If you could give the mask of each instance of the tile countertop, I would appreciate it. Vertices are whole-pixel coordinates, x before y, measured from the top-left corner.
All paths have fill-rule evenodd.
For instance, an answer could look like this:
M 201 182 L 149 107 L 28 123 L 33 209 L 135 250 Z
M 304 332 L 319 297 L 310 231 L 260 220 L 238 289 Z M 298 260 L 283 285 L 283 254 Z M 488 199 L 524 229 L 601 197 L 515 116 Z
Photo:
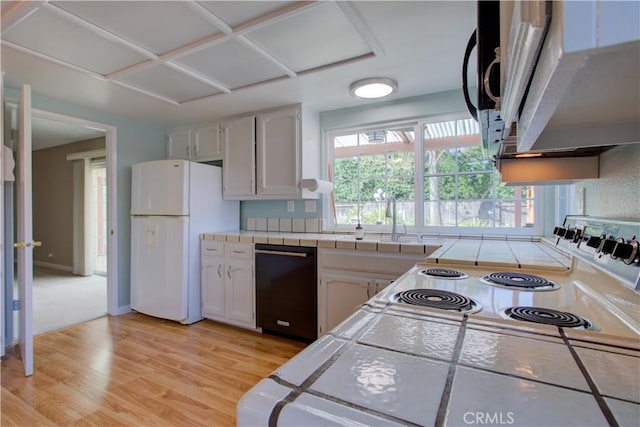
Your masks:
M 237 406 L 238 426 L 272 425 L 285 426 L 314 425 L 388 425 L 463 426 L 468 424 L 531 426 L 602 426 L 607 425 L 636 426 L 640 415 L 640 342 L 623 341 L 578 331 L 568 336 L 549 326 L 522 327 L 500 320 L 488 323 L 459 315 L 416 316 L 388 308 L 365 307 L 357 312 L 331 332 L 312 344 L 245 394 Z
M 442 264 L 471 265 L 491 267 L 510 267 L 564 271 L 570 270 L 571 264 L 571 258 L 556 249 L 547 242 L 539 241 L 534 241 L 499 239 L 465 239 L 449 239 L 444 241 L 442 246 L 430 254 L 426 260 L 427 264 Z
M 255 243 L 296 246 L 302 246 L 324 248 L 351 249 L 355 250 L 415 254 L 424 254 L 428 255 L 442 246 L 443 241 L 436 239 L 425 239 L 421 244 L 416 241 L 415 237 L 410 241 L 406 238 L 400 242 L 393 242 L 382 234 L 369 233 L 363 240 L 356 240 L 352 234 L 312 233 L 294 233 L 247 231 L 233 232 L 207 233 L 200 236 L 204 240 L 208 240 Z
M 495 266 L 522 268 L 541 268 L 566 271 L 571 267 L 570 258 L 540 241 L 518 239 L 510 240 L 504 238 L 500 239 L 474 238 L 457 238 L 453 236 L 431 237 L 423 239 L 422 243 L 406 240 L 399 242 L 393 242 L 388 239 L 388 235 L 368 233 L 363 240 L 356 241 L 353 235 L 324 233 L 317 234 L 309 233 L 290 233 L 241 231 L 222 233 L 207 233 L 202 235 L 203 240 L 211 240 L 297 246 L 303 246 L 397 253 L 423 254 L 427 255 L 425 261 L 430 264 L 447 263 L 462 265 Z

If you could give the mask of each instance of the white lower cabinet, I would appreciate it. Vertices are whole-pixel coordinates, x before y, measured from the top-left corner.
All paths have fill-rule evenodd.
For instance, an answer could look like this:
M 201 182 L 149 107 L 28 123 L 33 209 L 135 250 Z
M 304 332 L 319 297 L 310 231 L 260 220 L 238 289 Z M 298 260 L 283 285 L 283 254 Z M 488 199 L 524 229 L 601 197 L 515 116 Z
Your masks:
M 318 337 L 331 330 L 355 312 L 367 301 L 420 261 L 424 259 L 424 255 L 396 254 L 334 249 L 319 249 L 318 257 Z
M 326 273 L 319 276 L 320 284 L 320 289 L 326 305 L 326 310 L 324 314 L 325 320 L 325 326 L 319 325 L 319 332 L 323 333 L 332 329 L 353 313 L 358 310 L 360 306 L 370 298 L 371 294 L 371 279 L 339 274 Z
M 254 311 L 254 300 L 253 267 L 252 262 L 236 260 L 231 259 L 227 265 L 227 275 L 225 285 L 225 318 L 234 323 L 246 325 L 255 328 Z
M 255 297 L 253 251 L 253 245 L 249 243 L 208 241 L 204 239 L 201 243 L 201 269 L 202 315 L 206 318 L 247 328 L 255 329 Z

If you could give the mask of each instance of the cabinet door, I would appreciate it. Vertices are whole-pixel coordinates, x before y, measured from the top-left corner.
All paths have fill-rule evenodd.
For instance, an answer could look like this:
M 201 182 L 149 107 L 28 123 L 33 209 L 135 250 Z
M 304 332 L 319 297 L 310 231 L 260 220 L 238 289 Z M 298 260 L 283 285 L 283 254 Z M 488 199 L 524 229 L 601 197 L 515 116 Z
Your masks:
M 372 297 L 377 294 L 379 293 L 393 282 L 394 280 L 390 279 L 376 278 L 373 281 L 373 289 L 371 295 Z
M 218 160 L 222 159 L 222 149 L 220 141 L 220 134 L 219 127 L 217 124 L 209 126 L 197 128 L 192 131 L 193 140 L 192 147 L 192 156 L 195 161 L 203 161 Z
M 190 159 L 191 155 L 191 133 L 188 129 L 183 131 L 176 131 L 168 133 L 167 150 L 167 159 Z
M 201 259 L 201 284 L 202 312 L 204 317 L 209 317 L 224 318 L 225 314 L 225 268 L 224 259 L 221 257 L 203 256 Z
M 257 195 L 263 195 L 295 196 L 300 194 L 301 168 L 301 144 L 300 115 L 297 108 L 290 108 L 258 115 L 256 120 L 257 124 L 256 146 L 257 158 Z
M 226 318 L 233 323 L 241 323 L 248 326 L 255 327 L 254 316 L 254 297 L 253 268 L 251 263 L 233 260 L 227 264 L 227 272 L 225 292 L 226 302 Z
M 321 287 L 323 288 L 325 297 L 325 327 L 323 332 L 328 332 L 355 312 L 364 303 L 371 297 L 370 285 L 371 279 L 344 275 L 324 274 L 320 276 Z
M 249 116 L 240 118 L 226 122 L 223 126 L 223 198 L 238 198 L 255 195 L 255 116 Z

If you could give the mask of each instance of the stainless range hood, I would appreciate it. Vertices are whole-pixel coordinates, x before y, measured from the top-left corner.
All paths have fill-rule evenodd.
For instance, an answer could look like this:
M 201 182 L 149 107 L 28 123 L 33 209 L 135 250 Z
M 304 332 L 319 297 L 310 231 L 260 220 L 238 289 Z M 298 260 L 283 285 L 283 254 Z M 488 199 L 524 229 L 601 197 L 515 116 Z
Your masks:
M 507 183 L 563 183 L 598 177 L 598 155 L 617 144 L 640 143 L 640 14 L 640 4 L 636 2 L 607 2 L 533 1 L 529 2 L 501 2 L 501 62 L 503 70 L 501 108 L 503 127 L 495 162 Z
M 614 146 L 589 147 L 575 148 L 568 150 L 549 152 L 528 152 L 524 153 L 518 152 L 516 140 L 514 133 L 516 129 L 512 129 L 509 139 L 501 141 L 498 151 L 494 158 L 494 164 L 501 173 L 501 180 L 508 185 L 528 185 L 541 184 L 545 185 L 568 184 L 586 179 L 599 178 L 599 155 Z

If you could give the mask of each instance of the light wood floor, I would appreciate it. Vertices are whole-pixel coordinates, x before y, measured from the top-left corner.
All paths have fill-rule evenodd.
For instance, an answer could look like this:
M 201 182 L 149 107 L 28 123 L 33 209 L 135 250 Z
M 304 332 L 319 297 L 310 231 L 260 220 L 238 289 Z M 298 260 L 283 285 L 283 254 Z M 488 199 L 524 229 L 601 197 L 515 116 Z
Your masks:
M 305 344 L 228 326 L 207 320 L 188 326 L 133 313 L 115 317 L 107 317 L 35 337 L 35 375 L 24 378 L 18 348 L 11 348 L 1 366 L 0 426 L 108 426 L 118 425 L 141 426 L 230 426 L 235 425 L 235 406 L 240 397 L 255 384 L 304 348 Z

